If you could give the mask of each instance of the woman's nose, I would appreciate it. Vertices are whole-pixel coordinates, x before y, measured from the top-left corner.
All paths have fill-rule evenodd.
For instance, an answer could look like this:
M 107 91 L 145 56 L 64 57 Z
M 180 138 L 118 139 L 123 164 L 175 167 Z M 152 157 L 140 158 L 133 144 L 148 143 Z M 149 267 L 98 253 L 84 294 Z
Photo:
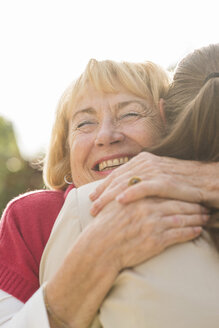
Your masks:
M 120 131 L 118 127 L 116 127 L 114 123 L 110 121 L 107 121 L 100 125 L 96 135 L 95 144 L 97 146 L 106 146 L 117 143 L 121 142 L 124 138 L 124 134 Z

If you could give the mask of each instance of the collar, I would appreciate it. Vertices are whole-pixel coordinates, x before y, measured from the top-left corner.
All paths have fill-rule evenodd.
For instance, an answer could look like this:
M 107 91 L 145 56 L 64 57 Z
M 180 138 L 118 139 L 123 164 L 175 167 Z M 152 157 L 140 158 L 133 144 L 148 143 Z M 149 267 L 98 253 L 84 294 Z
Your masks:
M 64 194 L 64 198 L 65 200 L 67 196 L 70 191 L 74 188 L 76 187 L 72 184 L 71 185 L 70 184 L 66 190 L 65 190 Z

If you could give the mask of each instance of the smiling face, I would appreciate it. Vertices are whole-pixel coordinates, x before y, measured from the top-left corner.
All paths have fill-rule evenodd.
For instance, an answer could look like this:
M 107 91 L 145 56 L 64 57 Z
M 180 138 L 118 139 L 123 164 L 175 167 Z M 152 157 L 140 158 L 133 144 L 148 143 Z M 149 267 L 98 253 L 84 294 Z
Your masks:
M 127 91 L 121 88 L 121 92 L 115 93 L 103 93 L 99 92 L 89 85 L 84 94 L 78 101 L 74 109 L 69 125 L 69 134 L 68 139 L 70 154 L 70 162 L 73 181 L 76 187 L 102 178 L 111 173 L 114 169 L 128 161 L 131 158 L 139 153 L 146 147 L 152 146 L 159 139 L 159 128 L 162 124 L 160 115 L 158 110 L 147 103 L 145 99 L 138 97 Z

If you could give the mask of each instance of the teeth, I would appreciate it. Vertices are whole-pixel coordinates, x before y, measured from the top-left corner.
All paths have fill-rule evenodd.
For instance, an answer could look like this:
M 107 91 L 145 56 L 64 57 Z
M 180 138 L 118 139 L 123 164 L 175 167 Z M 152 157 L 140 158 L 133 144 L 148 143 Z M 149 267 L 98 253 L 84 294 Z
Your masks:
M 106 167 L 108 168 L 120 165 L 125 163 L 129 161 L 128 157 L 122 157 L 124 158 L 109 159 L 111 160 L 104 161 L 100 163 L 99 164 L 99 171 L 101 171 L 105 169 Z

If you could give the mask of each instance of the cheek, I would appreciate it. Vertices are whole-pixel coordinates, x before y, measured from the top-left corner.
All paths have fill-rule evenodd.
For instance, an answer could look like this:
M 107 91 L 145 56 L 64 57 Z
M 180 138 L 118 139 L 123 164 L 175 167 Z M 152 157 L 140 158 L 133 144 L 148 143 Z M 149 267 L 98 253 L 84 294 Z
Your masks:
M 131 136 L 132 134 L 132 139 L 142 147 L 150 147 L 158 142 L 160 134 L 159 133 L 157 128 L 155 128 L 155 126 L 149 122 L 145 123 L 136 125 L 133 125 L 130 131 Z
M 72 137 L 74 138 L 69 138 L 70 156 L 70 160 L 71 170 L 73 175 L 78 174 L 79 174 L 78 170 L 82 171 L 79 173 L 83 173 L 83 169 L 85 166 L 88 160 L 90 152 L 92 145 L 92 140 L 91 136 L 87 134 L 82 134 L 84 135 L 79 135 Z

